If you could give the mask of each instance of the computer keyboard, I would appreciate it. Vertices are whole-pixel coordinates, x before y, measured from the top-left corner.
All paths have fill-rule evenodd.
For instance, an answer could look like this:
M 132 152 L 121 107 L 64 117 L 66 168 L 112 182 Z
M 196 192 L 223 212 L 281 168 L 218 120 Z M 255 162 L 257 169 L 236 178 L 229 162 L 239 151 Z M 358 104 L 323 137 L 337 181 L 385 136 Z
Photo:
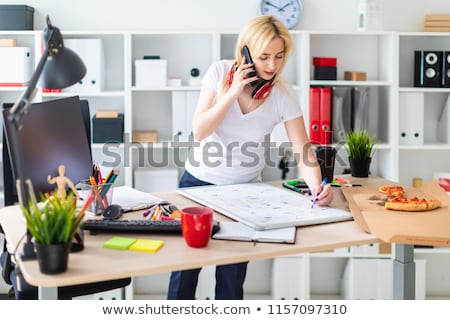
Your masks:
M 141 233 L 171 233 L 180 234 L 182 233 L 181 224 L 181 220 L 177 219 L 173 220 L 126 220 L 90 219 L 86 219 L 81 227 L 85 230 L 88 230 L 94 233 L 106 232 L 111 233 L 134 233 L 138 232 Z M 220 223 L 217 221 L 213 221 L 213 230 L 212 234 L 216 233 L 220 228 Z

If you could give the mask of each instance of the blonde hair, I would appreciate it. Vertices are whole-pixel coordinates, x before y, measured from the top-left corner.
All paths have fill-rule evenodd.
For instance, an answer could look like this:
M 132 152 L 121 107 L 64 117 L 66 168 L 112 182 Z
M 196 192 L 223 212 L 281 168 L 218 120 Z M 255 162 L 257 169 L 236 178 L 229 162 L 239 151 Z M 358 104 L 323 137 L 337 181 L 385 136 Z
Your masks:
M 241 51 L 246 44 L 253 58 L 261 56 L 268 45 L 273 39 L 279 38 L 283 40 L 284 44 L 284 49 L 283 62 L 279 71 L 275 76 L 273 80 L 273 84 L 280 80 L 282 71 L 289 57 L 293 50 L 293 40 L 289 31 L 281 21 L 270 15 L 262 15 L 252 20 L 243 27 L 237 40 L 235 51 L 235 60 L 239 66 L 243 59 Z M 225 79 L 222 89 L 224 93 L 230 86 L 229 82 Z

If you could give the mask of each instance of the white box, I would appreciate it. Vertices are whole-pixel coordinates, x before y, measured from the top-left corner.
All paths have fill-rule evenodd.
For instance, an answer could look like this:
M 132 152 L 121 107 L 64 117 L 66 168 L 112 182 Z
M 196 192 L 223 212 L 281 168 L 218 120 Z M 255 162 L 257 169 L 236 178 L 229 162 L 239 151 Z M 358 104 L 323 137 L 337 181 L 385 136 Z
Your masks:
M 32 58 L 30 48 L 26 47 L 0 47 L 0 85 L 5 86 L 22 86 L 30 80 L 31 76 Z
M 145 192 L 158 192 L 175 191 L 178 186 L 178 169 L 158 168 L 136 168 L 134 172 L 134 187 L 139 190 Z
M 379 31 L 383 30 L 383 5 L 382 0 L 358 0 L 358 7 L 357 11 L 358 15 L 358 22 L 357 31 Z
M 62 90 L 66 92 L 101 92 L 104 88 L 104 55 L 102 41 L 101 39 L 64 39 L 64 45 L 72 50 L 79 55 L 79 56 L 83 61 L 87 70 L 85 77 L 77 83 Z
M 424 123 L 425 111 L 424 92 L 409 92 L 399 94 L 399 112 L 400 116 L 399 125 L 399 144 L 404 145 L 424 145 Z
M 437 131 L 439 141 L 449 144 L 450 144 L 450 95 L 448 95 L 446 101 L 445 105 L 442 110 L 438 119 L 438 124 Z
M 272 294 L 272 299 L 277 300 L 283 299 L 290 300 L 301 300 L 308 299 L 308 294 L 306 291 L 308 280 L 306 276 L 305 260 L 304 257 L 299 255 L 300 256 L 290 256 L 274 258 L 272 272 L 272 286 L 271 290 Z
M 147 59 L 143 60 L 135 60 L 135 81 L 136 87 L 165 87 L 167 80 L 167 60 L 153 59 Z
M 359 299 L 366 300 L 370 299 L 383 300 L 393 300 L 393 259 L 352 258 L 348 260 L 341 282 L 341 286 L 342 298 L 354 300 Z M 417 300 L 425 299 L 425 281 L 426 261 L 418 259 L 414 261 L 416 265 L 415 280 L 416 284 L 415 289 L 415 296 Z

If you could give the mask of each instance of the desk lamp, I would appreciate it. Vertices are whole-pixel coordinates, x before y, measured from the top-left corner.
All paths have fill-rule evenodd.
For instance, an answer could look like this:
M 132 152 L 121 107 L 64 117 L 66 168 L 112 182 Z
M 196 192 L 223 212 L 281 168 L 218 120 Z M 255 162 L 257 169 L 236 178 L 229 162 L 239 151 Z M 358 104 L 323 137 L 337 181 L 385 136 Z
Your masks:
M 32 184 L 30 180 L 25 177 L 22 159 L 22 151 L 20 143 L 20 132 L 22 125 L 22 121 L 30 107 L 39 79 L 41 87 L 52 89 L 59 89 L 67 87 L 74 84 L 82 79 L 86 73 L 86 68 L 83 62 L 77 54 L 64 46 L 62 34 L 58 28 L 52 25 L 48 16 L 46 19 L 47 26 L 42 33 L 44 50 L 37 66 L 31 78 L 25 91 L 11 108 L 6 120 L 11 124 L 11 135 L 8 139 L 8 146 L 14 155 L 13 164 L 17 175 L 16 179 L 19 202 L 23 207 L 28 207 L 30 202 L 30 192 L 32 192 Z M 31 234 L 27 228 L 27 238 L 23 248 L 22 257 L 23 260 L 29 260 L 35 258 L 34 246 Z M 28 185 L 29 191 L 27 192 L 25 185 Z

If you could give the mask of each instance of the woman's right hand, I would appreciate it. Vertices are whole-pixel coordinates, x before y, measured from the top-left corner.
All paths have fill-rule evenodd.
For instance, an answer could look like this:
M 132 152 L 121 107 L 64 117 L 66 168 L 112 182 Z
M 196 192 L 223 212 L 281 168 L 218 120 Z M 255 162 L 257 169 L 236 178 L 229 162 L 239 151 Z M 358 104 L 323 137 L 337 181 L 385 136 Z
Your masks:
M 232 83 L 229 89 L 229 93 L 233 94 L 236 97 L 238 97 L 246 85 L 254 81 L 259 79 L 260 78 L 256 75 L 253 77 L 248 77 L 249 73 L 253 72 L 254 70 L 254 64 L 248 64 L 243 62 L 245 62 L 245 58 L 244 58 L 238 68 L 236 69 L 234 74 Z

